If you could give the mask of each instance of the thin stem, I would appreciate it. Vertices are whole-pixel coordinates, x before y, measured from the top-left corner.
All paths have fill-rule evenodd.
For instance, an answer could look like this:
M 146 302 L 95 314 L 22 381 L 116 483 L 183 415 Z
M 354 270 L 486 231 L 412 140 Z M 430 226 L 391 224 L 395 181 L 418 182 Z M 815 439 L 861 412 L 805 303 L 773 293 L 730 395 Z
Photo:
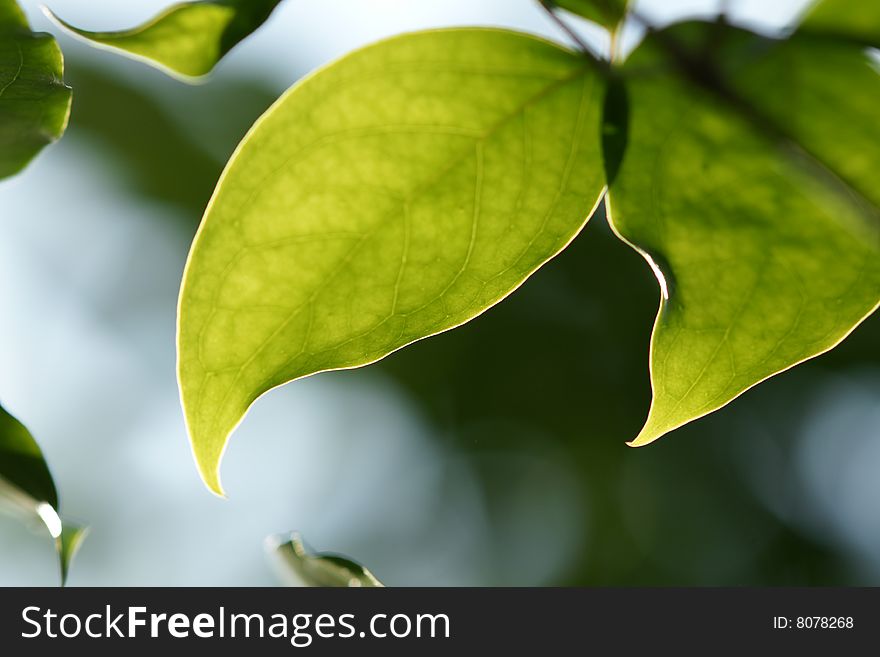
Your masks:
M 622 23 L 614 29 L 610 31 L 609 60 L 613 65 L 618 60 L 618 52 L 619 42 L 618 38 L 619 32 L 622 26 Z
M 592 54 L 588 46 L 574 30 L 553 11 L 553 4 L 551 0 L 539 0 L 539 4 L 545 11 L 554 23 L 567 34 L 584 53 Z

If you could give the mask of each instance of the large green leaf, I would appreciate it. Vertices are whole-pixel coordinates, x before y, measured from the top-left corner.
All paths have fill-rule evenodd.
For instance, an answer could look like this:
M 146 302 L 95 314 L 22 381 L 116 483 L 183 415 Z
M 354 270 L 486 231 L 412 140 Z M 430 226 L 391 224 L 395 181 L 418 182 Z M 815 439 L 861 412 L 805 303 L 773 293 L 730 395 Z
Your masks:
M 108 47 L 151 64 L 173 75 L 191 78 L 207 75 L 231 49 L 263 24 L 281 0 L 215 0 L 202 2 L 191 2 L 174 5 L 143 25 L 128 30 L 113 32 L 97 32 L 78 29 L 49 12 L 50 16 L 64 28 L 94 45 Z
M 0 507 L 29 517 L 38 517 L 45 525 L 55 542 L 60 562 L 62 584 L 66 581 L 69 566 L 85 533 L 86 529 L 62 521 L 59 515 L 58 496 L 54 482 L 40 448 L 27 429 L 0 406 Z
M 625 66 L 629 142 L 608 196 L 609 216 L 618 233 L 644 253 L 662 280 L 663 296 L 651 343 L 651 375 L 654 397 L 648 420 L 633 445 L 643 445 L 688 422 L 720 408 L 758 382 L 834 347 L 877 307 L 880 296 L 880 191 L 875 181 L 880 165 L 880 79 L 862 52 L 838 41 L 799 37 L 776 43 L 729 29 L 724 39 L 717 27 L 687 25 L 649 39 Z M 717 68 L 711 76 L 695 65 L 706 91 L 683 79 L 680 47 L 668 59 L 669 43 L 706 42 L 706 29 L 712 29 Z
M 306 547 L 300 536 L 296 533 L 285 537 L 270 537 L 267 541 L 267 547 L 280 564 L 286 579 L 299 586 L 308 587 L 383 587 L 382 583 L 365 567 L 345 557 L 329 553 L 311 553 Z
M 196 459 L 206 484 L 219 494 L 219 462 L 228 437 L 251 403 L 268 389 L 316 372 L 367 365 L 414 341 L 456 327 L 496 304 L 569 243 L 584 225 L 604 188 L 599 149 L 599 115 L 604 85 L 584 57 L 530 36 L 498 30 L 467 29 L 434 31 L 401 36 L 353 53 L 295 86 L 259 120 L 230 161 L 201 224 L 184 275 L 179 312 L 179 375 L 185 414 Z
M 70 110 L 71 90 L 63 84 L 63 58 L 56 42 L 50 35 L 31 32 L 23 14 L 14 0 L 0 0 L 0 179 L 18 173 L 45 146 L 60 138 L 66 127 Z
M 880 3 L 875 0 L 819 0 L 808 11 L 799 29 L 803 32 L 812 32 L 845 39 L 852 39 L 876 47 L 880 47 Z

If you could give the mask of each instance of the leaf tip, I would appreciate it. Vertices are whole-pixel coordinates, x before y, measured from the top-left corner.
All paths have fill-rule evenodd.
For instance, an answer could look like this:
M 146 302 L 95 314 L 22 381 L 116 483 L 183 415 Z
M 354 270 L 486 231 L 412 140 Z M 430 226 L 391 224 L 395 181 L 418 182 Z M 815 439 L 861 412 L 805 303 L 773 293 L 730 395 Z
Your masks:
M 85 526 L 81 526 L 73 524 L 65 524 L 61 533 L 55 538 L 56 546 L 56 550 L 58 554 L 60 567 L 60 584 L 62 588 L 66 586 L 69 574 L 70 566 L 82 543 L 89 532 L 89 528 Z
M 45 17 L 61 29 L 65 31 L 77 33 L 77 29 L 62 19 L 45 4 L 40 4 L 39 9 Z
M 221 463 L 225 449 L 225 439 L 218 450 L 216 443 L 201 441 L 200 432 L 193 429 L 191 424 L 187 423 L 188 434 L 194 460 L 201 479 L 210 492 L 221 499 L 228 499 L 221 482 Z
M 220 461 L 216 460 L 211 463 L 206 463 L 197 457 L 197 464 L 199 472 L 203 482 L 210 492 L 221 499 L 229 499 L 221 483 L 220 470 Z
M 669 433 L 673 428 L 658 422 L 655 419 L 654 409 L 652 408 L 648 418 L 641 430 L 635 438 L 627 442 L 627 446 L 634 448 L 644 447 L 658 440 Z
M 178 381 L 181 392 L 181 402 L 186 430 L 193 458 L 201 480 L 211 493 L 222 499 L 228 499 L 221 482 L 221 464 L 231 431 L 217 433 L 215 426 L 210 423 L 206 424 L 200 422 L 197 415 L 187 402 L 187 396 L 183 393 L 186 388 L 183 376 L 179 369 L 178 374 Z M 217 435 L 222 436 L 221 440 L 216 440 Z
M 643 447 L 656 441 L 665 434 L 659 433 L 651 433 L 642 431 L 637 437 L 630 441 L 626 442 L 626 445 L 633 448 Z

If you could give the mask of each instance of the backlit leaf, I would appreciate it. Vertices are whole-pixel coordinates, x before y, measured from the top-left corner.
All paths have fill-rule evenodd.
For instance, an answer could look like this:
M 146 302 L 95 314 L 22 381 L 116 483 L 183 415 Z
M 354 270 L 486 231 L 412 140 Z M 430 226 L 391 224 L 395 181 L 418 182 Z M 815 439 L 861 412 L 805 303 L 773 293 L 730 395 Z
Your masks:
M 662 281 L 663 296 L 651 343 L 651 375 L 654 397 L 649 417 L 634 445 L 645 444 L 690 421 L 718 409 L 758 382 L 830 349 L 846 337 L 880 303 L 880 190 L 875 182 L 880 163 L 880 123 L 875 119 L 880 102 L 880 79 L 862 52 L 842 42 L 801 37 L 776 43 L 730 29 L 722 45 L 715 25 L 714 49 L 727 92 L 710 94 L 683 80 L 653 37 L 627 63 L 628 142 L 608 197 L 609 215 L 617 231 L 646 255 Z M 694 33 L 694 25 L 665 32 L 664 40 Z
M 206 75 L 236 45 L 264 23 L 281 0 L 214 0 L 205 2 L 191 2 L 174 5 L 146 23 L 129 30 L 113 32 L 95 32 L 77 28 L 62 20 L 47 10 L 48 14 L 61 26 L 93 45 L 107 47 L 154 65 L 172 75 L 190 78 Z
M 184 276 L 179 312 L 179 376 L 186 419 L 198 466 L 208 487 L 220 493 L 219 462 L 229 435 L 256 398 L 273 387 L 317 372 L 367 365 L 414 341 L 456 327 L 500 301 L 569 243 L 587 221 L 605 186 L 599 149 L 599 116 L 604 85 L 584 56 L 526 35 L 497 30 L 466 29 L 425 32 L 398 37 L 353 53 L 295 86 L 258 121 L 227 166 L 197 234 Z
M 31 32 L 24 16 L 14 0 L 0 0 L 0 179 L 13 175 L 23 169 L 42 148 L 61 137 L 66 127 L 70 110 L 71 90 L 63 84 L 63 58 L 56 42 L 49 34 Z
M 298 534 L 293 534 L 288 537 L 270 537 L 267 542 L 267 547 L 280 565 L 285 579 L 297 586 L 308 587 L 383 587 L 383 585 L 371 572 L 361 565 L 345 557 L 328 553 L 311 553 L 306 547 Z
M 553 0 L 549 4 L 555 5 L 598 24 L 611 31 L 615 30 L 625 17 L 628 9 L 629 0 Z
M 85 534 L 85 529 L 62 521 L 59 512 L 58 496 L 54 482 L 39 446 L 24 426 L 0 407 L 0 508 L 18 515 L 41 520 L 55 541 L 60 563 L 62 584 L 66 581 L 69 566 Z

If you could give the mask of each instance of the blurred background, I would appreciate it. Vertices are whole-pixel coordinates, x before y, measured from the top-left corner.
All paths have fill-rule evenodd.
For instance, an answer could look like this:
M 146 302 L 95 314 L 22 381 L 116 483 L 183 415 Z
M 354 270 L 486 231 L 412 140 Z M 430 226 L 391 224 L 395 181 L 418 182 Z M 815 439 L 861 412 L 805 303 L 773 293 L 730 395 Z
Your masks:
M 179 280 L 189 244 L 222 166 L 251 123 L 289 85 L 315 67 L 383 36 L 433 26 L 497 24 L 565 40 L 532 0 L 286 0 L 268 24 L 232 52 L 206 84 L 189 88 L 145 66 L 59 37 L 75 96 L 69 132 L 18 177 L 0 183 L 0 400 L 34 432 L 54 472 L 66 515 L 92 526 L 70 576 L 71 585 L 271 585 L 279 582 L 263 552 L 263 538 L 296 529 L 317 549 L 339 551 L 364 563 L 388 585 L 880 585 L 880 316 L 867 321 L 837 350 L 759 386 L 725 409 L 647 448 L 632 450 L 624 445 L 640 428 L 649 405 L 648 340 L 659 297 L 656 283 L 642 258 L 614 238 L 599 214 L 566 252 L 539 272 L 514 296 L 465 327 L 413 345 L 366 369 L 325 374 L 294 383 L 261 399 L 232 439 L 223 465 L 228 501 L 213 498 L 199 481 L 185 434 L 175 380 L 174 321 Z M 0 516 L 0 585 L 55 585 L 58 579 L 52 546 L 44 531 Z M 723 3 L 736 21 L 773 33 L 791 22 L 805 2 L 658 0 L 638 5 L 657 22 L 715 13 Z M 170 0 L 50 0 L 59 16 L 87 29 L 116 29 L 136 25 L 166 6 Z M 33 1 L 23 1 L 35 27 L 55 32 Z M 582 33 L 602 47 L 598 32 L 572 19 Z

